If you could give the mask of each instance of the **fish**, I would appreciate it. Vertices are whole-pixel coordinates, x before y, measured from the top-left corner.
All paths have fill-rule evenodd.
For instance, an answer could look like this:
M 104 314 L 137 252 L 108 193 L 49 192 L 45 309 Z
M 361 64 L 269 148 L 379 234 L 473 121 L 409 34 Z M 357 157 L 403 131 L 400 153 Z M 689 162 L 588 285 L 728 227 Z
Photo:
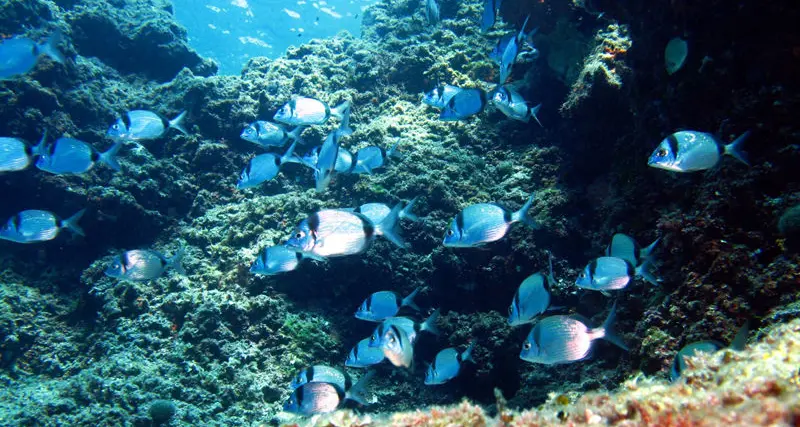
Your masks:
M 62 220 L 54 214 L 48 211 L 40 210 L 27 210 L 20 212 L 9 218 L 0 230 L 0 239 L 7 240 L 18 243 L 32 243 L 53 240 L 63 228 L 75 234 L 81 236 L 86 236 L 83 230 L 78 224 L 86 209 L 82 209 L 67 219 Z
M 157 139 L 165 135 L 170 128 L 175 129 L 187 136 L 188 132 L 184 127 L 183 122 L 186 116 L 186 111 L 182 112 L 171 121 L 151 111 L 145 110 L 133 110 L 122 115 L 115 123 L 111 125 L 107 132 L 107 136 L 114 140 L 129 141 L 140 141 Z
M 481 31 L 486 32 L 495 24 L 497 13 L 502 3 L 502 0 L 484 0 L 484 7 L 481 20 Z
M 499 84 L 501 85 L 505 83 L 510 75 L 512 67 L 520 50 L 523 41 L 530 37 L 524 32 L 530 17 L 529 15 L 524 22 L 522 28 L 515 38 L 509 41 L 502 55 L 500 62 L 500 77 Z
M 540 314 L 544 313 L 550 305 L 550 287 L 556 282 L 553 275 L 552 258 L 552 254 L 549 257 L 549 274 L 545 275 L 540 272 L 527 277 L 520 285 L 515 295 L 509 308 L 509 314 L 508 323 L 512 326 L 517 326 L 531 322 Z
M 688 52 L 688 46 L 687 42 L 679 37 L 675 37 L 669 41 L 665 49 L 665 68 L 668 74 L 671 75 L 680 70 L 684 65 Z
M 724 155 L 729 155 L 749 166 L 747 155 L 742 148 L 743 143 L 750 136 L 750 131 L 746 131 L 731 143 L 726 145 L 709 133 L 694 131 L 679 131 L 665 138 L 654 151 L 648 160 L 648 165 L 652 167 L 677 172 L 693 172 L 712 168 L 718 164 Z
M 298 372 L 289 385 L 291 389 L 295 389 L 307 383 L 329 383 L 343 390 L 349 389 L 351 385 L 351 378 L 338 370 L 332 367 L 324 365 L 315 365 Z
M 423 95 L 423 103 L 430 106 L 441 109 L 446 107 L 450 99 L 462 90 L 462 89 L 455 86 L 445 84 L 441 84 Z
M 439 120 L 446 121 L 453 121 L 462 120 L 479 113 L 485 108 L 487 101 L 487 94 L 481 89 L 463 89 L 448 100 L 448 103 L 441 112 L 439 116 Z
M 459 354 L 455 348 L 447 348 L 440 351 L 436 356 L 432 364 L 428 366 L 424 383 L 427 385 L 438 385 L 443 384 L 453 379 L 460 373 L 462 363 L 466 361 L 475 362 L 471 355 L 474 348 L 474 342 L 469 345 L 465 351 Z
M 246 141 L 254 143 L 263 147 L 283 147 L 289 140 L 302 142 L 300 136 L 305 127 L 303 126 L 297 126 L 291 132 L 287 132 L 283 127 L 267 121 L 257 121 L 248 125 L 240 134 L 240 138 Z
M 498 39 L 497 43 L 493 49 L 489 54 L 489 58 L 493 61 L 499 65 L 501 65 L 503 55 L 510 42 L 515 39 L 517 35 L 512 33 Z
M 339 141 L 342 135 L 338 130 L 334 130 L 327 136 L 320 149 L 316 164 L 314 169 L 315 189 L 318 193 L 326 190 L 330 183 L 335 172 L 336 163 L 338 159 Z
M 347 391 L 341 389 L 333 384 L 325 382 L 310 382 L 296 388 L 285 403 L 283 407 L 284 411 L 307 416 L 335 411 L 346 400 L 352 400 L 362 405 L 366 405 L 366 400 L 363 396 L 368 383 L 375 372 L 369 371 L 354 385 Z
M 425 7 L 425 14 L 428 21 L 431 25 L 435 25 L 439 22 L 440 18 L 440 12 L 438 3 L 434 0 L 426 0 Z
M 359 149 L 353 157 L 350 168 L 348 172 L 354 174 L 372 174 L 373 171 L 382 167 L 388 162 L 390 158 L 403 158 L 397 151 L 399 140 L 387 151 L 380 147 L 376 146 L 370 146 Z
M 355 313 L 355 317 L 362 320 L 374 322 L 381 322 L 390 317 L 394 317 L 402 307 L 409 307 L 417 311 L 421 311 L 414 301 L 414 299 L 421 288 L 416 288 L 413 292 L 404 298 L 392 291 L 383 291 L 375 292 L 365 299 Z
M 720 341 L 711 340 L 690 343 L 681 348 L 675 355 L 670 371 L 670 378 L 673 382 L 679 379 L 686 368 L 686 358 L 699 355 L 701 353 L 714 353 L 726 347 Z M 731 344 L 729 348 L 736 351 L 744 350 L 749 332 L 749 322 L 745 322 L 745 324 L 740 328 Z
M 614 257 L 599 257 L 589 263 L 579 275 L 575 282 L 577 286 L 586 289 L 602 291 L 618 290 L 626 288 L 636 277 L 641 277 L 650 283 L 657 286 L 659 285 L 659 279 L 654 276 L 649 272 L 650 264 L 648 260 L 636 267 L 626 260 L 622 258 Z
M 266 153 L 253 157 L 248 163 L 241 173 L 237 185 L 238 190 L 257 186 L 276 177 L 284 163 L 301 163 L 301 160 L 294 155 L 294 150 L 298 141 L 294 141 L 284 155 L 279 157 L 272 153 Z
M 182 261 L 185 254 L 185 249 L 182 244 L 170 259 L 156 250 L 129 250 L 115 256 L 104 272 L 106 276 L 131 281 L 147 281 L 156 279 L 164 274 L 167 270 L 171 269 L 181 275 L 185 275 L 186 273 L 182 265 Z
M 612 257 L 616 257 L 624 259 L 634 266 L 639 266 L 645 261 L 652 258 L 653 252 L 660 241 L 660 238 L 657 239 L 644 249 L 632 238 L 626 234 L 616 233 L 612 238 L 612 240 L 606 250 L 606 256 Z
M 520 354 L 522 360 L 533 363 L 546 364 L 562 364 L 581 360 L 590 356 L 593 342 L 598 339 L 603 339 L 612 343 L 626 351 L 629 349 L 620 338 L 613 332 L 613 324 L 615 319 L 616 305 L 615 303 L 602 326 L 597 328 L 590 328 L 582 321 L 569 316 L 557 315 L 544 318 L 535 325 L 524 342 Z
M 331 108 L 325 102 L 312 98 L 298 96 L 292 99 L 274 114 L 273 120 L 286 124 L 294 126 L 304 126 L 325 124 L 331 117 L 335 117 L 342 121 L 345 126 L 340 126 L 340 131 L 344 135 L 348 135 L 353 132 L 349 125 L 350 103 L 346 100 L 335 108 Z
M 405 248 L 405 242 L 395 229 L 402 204 L 397 204 L 382 222 L 375 224 L 362 214 L 335 209 L 322 210 L 311 215 L 300 223 L 295 229 L 291 237 L 284 246 L 288 248 L 313 258 L 322 260 L 332 257 L 337 257 L 362 253 L 370 247 L 376 236 L 382 236 L 399 247 Z
M 375 347 L 370 347 L 369 345 L 371 337 L 368 337 L 358 342 L 351 350 L 345 363 L 346 367 L 363 368 L 380 363 L 385 359 L 382 349 Z
M 370 219 L 375 224 L 382 222 L 391 211 L 391 209 L 388 205 L 381 203 L 367 203 L 351 210 L 352 211 L 363 215 Z M 398 219 L 402 220 L 406 219 L 413 222 L 419 221 L 419 217 L 412 212 L 413 207 L 419 197 L 415 197 L 399 212 Z
M 34 158 L 44 152 L 45 148 L 45 136 L 43 136 L 39 143 L 35 146 L 31 146 L 22 140 L 17 138 L 9 137 L 0 137 L 0 172 L 7 172 L 20 171 L 25 169 L 32 163 Z
M 521 222 L 535 229 L 540 227 L 527 213 L 534 200 L 535 194 L 531 194 L 528 200 L 521 209 L 513 213 L 496 204 L 484 203 L 469 206 L 457 214 L 446 231 L 443 241 L 444 247 L 474 247 L 499 240 L 504 237 L 513 223 Z
M 334 167 L 335 173 L 347 173 L 351 167 L 353 159 L 353 155 L 346 149 L 342 147 L 338 147 L 337 154 L 337 158 Z M 312 169 L 316 169 L 316 165 L 319 157 L 321 146 L 315 146 L 301 158 L 302 164 Z
M 292 251 L 281 245 L 266 247 L 251 265 L 250 272 L 254 274 L 275 275 L 295 270 L 304 258 L 302 253 Z
M 38 169 L 58 175 L 71 174 L 79 174 L 87 172 L 93 168 L 96 163 L 105 164 L 115 171 L 120 171 L 120 166 L 116 158 L 122 145 L 119 141 L 114 143 L 106 152 L 100 153 L 87 143 L 73 138 L 61 137 L 45 148 L 40 154 L 35 164 Z
M 540 103 L 534 107 L 530 107 L 529 103 L 515 90 L 508 85 L 496 87 L 490 94 L 490 102 L 494 105 L 504 114 L 508 117 L 515 120 L 522 121 L 527 123 L 533 117 L 539 125 L 542 126 L 537 114 L 541 107 Z
M 64 64 L 65 60 L 64 55 L 59 51 L 58 46 L 62 40 L 62 33 L 56 30 L 44 43 L 39 44 L 29 38 L 19 37 L 9 38 L 11 39 L 0 40 L 0 81 L 7 80 L 30 72 L 37 64 L 41 55 L 48 56 L 57 63 Z
M 414 354 L 414 347 L 419 333 L 425 331 L 438 336 L 439 332 L 436 323 L 439 317 L 439 310 L 437 309 L 432 313 L 428 319 L 421 324 L 418 324 L 409 318 L 403 317 L 391 317 L 380 323 L 373 333 L 370 339 L 369 346 L 373 348 L 381 348 L 386 359 L 395 366 L 400 367 L 411 368 Z

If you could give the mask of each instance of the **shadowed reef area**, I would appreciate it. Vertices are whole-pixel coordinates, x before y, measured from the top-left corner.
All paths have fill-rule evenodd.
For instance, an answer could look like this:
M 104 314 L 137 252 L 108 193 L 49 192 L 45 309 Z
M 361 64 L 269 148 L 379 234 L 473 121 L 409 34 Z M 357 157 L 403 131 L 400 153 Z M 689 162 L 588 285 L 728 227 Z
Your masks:
M 442 0 L 438 25 L 431 25 L 419 0 L 382 1 L 363 12 L 362 36 L 303 41 L 279 59 L 252 58 L 239 76 L 216 76 L 217 65 L 193 51 L 167 0 L 5 0 L 0 5 L 0 34 L 41 40 L 60 30 L 65 64 L 42 57 L 32 72 L 0 83 L 0 134 L 37 142 L 45 131 L 51 140 L 63 135 L 86 141 L 102 152 L 112 146 L 106 130 L 126 110 L 151 110 L 171 119 L 186 110 L 186 135 L 171 129 L 162 138 L 122 146 L 119 173 L 100 165 L 81 175 L 52 175 L 34 168 L 0 175 L 0 222 L 25 209 L 47 209 L 64 218 L 84 208 L 83 237 L 64 232 L 52 241 L 26 245 L 0 241 L 0 425 L 186 426 L 267 425 L 604 425 L 645 426 L 800 425 L 800 207 L 800 35 L 798 6 L 791 2 L 585 1 L 504 1 L 498 23 L 485 34 L 478 25 L 484 2 Z M 315 417 L 291 417 L 281 411 L 294 373 L 315 363 L 341 367 L 351 348 L 376 327 L 352 316 L 367 295 L 384 289 L 407 295 L 418 287 L 421 315 L 440 308 L 439 335 L 420 336 L 412 370 L 378 364 L 368 390 L 373 404 Z M 245 125 L 269 119 L 296 94 L 320 99 L 333 106 L 349 100 L 353 133 L 340 141 L 350 152 L 372 145 L 388 148 L 397 141 L 402 157 L 369 175 L 336 175 L 326 192 L 315 193 L 313 171 L 299 164 L 285 164 L 276 178 L 249 190 L 235 188 L 244 164 L 265 150 L 238 137 Z M 415 198 L 420 221 L 400 224 L 408 251 L 379 238 L 365 254 L 320 261 L 307 260 L 295 271 L 273 276 L 251 275 L 249 268 L 263 248 L 285 242 L 298 222 L 320 209 L 353 207 L 370 202 L 393 204 Z M 548 252 L 554 255 L 553 303 L 597 326 L 616 301 L 616 330 L 630 351 L 599 341 L 586 361 L 557 365 L 528 364 L 518 357 L 530 327 L 509 327 L 506 314 L 518 285 L 529 275 L 548 268 Z M 494 107 L 464 121 L 446 122 L 420 98 L 439 83 L 492 90 L 498 79 L 498 67 L 488 55 L 502 36 L 518 30 L 529 13 L 539 58 L 515 64 L 510 78 L 533 104 L 542 103 L 538 124 L 510 120 Z M 660 237 L 655 264 L 660 286 L 639 281 L 608 295 L 575 287 L 575 280 L 590 260 L 602 254 L 614 233 L 626 233 L 645 245 Z M 647 158 L 666 136 L 683 128 L 710 132 L 726 143 L 748 130 L 749 167 L 726 155 L 712 170 L 682 174 L 648 167 Z M 453 217 L 469 204 L 496 202 L 516 212 L 533 192 L 537 195 L 529 212 L 540 228 L 513 225 L 504 239 L 480 248 L 446 248 L 441 241 Z M 123 281 L 103 274 L 109 263 L 125 249 L 155 249 L 171 257 L 183 244 L 185 276 L 171 272 L 145 282 Z M 682 379 L 670 383 L 669 372 L 676 352 L 690 342 L 712 339 L 727 344 L 747 320 L 752 331 L 744 351 L 725 350 L 688 359 Z M 452 382 L 436 387 L 423 385 L 426 367 L 444 347 L 464 348 L 472 340 L 474 361 Z M 688 39 L 689 53 L 682 69 L 670 75 L 664 69 L 664 47 L 676 35 Z M 304 130 L 300 156 L 340 124 L 333 120 Z

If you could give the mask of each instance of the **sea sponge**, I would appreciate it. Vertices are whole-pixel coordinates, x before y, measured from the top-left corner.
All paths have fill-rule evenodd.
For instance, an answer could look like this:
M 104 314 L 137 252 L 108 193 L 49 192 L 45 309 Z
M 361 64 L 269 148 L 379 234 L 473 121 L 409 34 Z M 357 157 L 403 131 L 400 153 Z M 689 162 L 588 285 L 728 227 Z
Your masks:
M 149 413 L 152 420 L 156 425 L 168 422 L 173 417 L 176 412 L 176 407 L 173 402 L 169 400 L 159 399 L 152 403 L 149 409 Z

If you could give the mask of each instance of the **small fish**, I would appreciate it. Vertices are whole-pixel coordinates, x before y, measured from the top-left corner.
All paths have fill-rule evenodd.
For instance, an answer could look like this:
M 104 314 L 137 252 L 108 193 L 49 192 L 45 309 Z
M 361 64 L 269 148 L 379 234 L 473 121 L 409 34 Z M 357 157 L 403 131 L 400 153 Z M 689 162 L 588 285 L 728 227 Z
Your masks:
M 387 151 L 380 147 L 376 146 L 370 146 L 359 149 L 353 157 L 349 173 L 356 174 L 372 174 L 373 171 L 382 167 L 388 162 L 390 158 L 399 158 L 403 157 L 397 151 L 398 141 Z
M 613 331 L 613 323 L 615 319 L 615 303 L 601 328 L 590 328 L 580 320 L 567 316 L 561 315 L 551 316 L 543 319 L 535 325 L 524 342 L 520 355 L 521 359 L 531 363 L 550 364 L 557 364 L 568 363 L 581 360 L 589 357 L 593 342 L 597 339 L 603 339 L 610 342 L 627 351 L 627 347 Z
M 256 121 L 247 126 L 240 135 L 240 138 L 246 141 L 254 143 L 263 147 L 283 147 L 289 140 L 302 142 L 300 135 L 305 127 L 303 126 L 298 126 L 289 133 L 283 127 L 267 121 Z
M 350 107 L 350 103 L 346 101 L 332 109 L 325 103 L 317 99 L 304 97 L 295 97 L 287 103 L 274 115 L 273 120 L 294 126 L 302 126 L 325 124 L 331 117 L 335 117 L 343 121 L 349 117 Z M 341 131 L 346 135 L 353 133 L 347 124 L 341 127 Z
M 540 104 L 534 107 L 530 107 L 529 103 L 515 90 L 508 85 L 497 87 L 490 95 L 490 101 L 504 114 L 508 117 L 515 120 L 522 121 L 527 123 L 531 117 L 535 119 L 538 125 L 543 126 L 537 116 L 538 112 L 542 105 Z
M 355 317 L 362 320 L 374 322 L 381 322 L 390 317 L 394 317 L 399 311 L 401 307 L 409 307 L 417 311 L 421 310 L 413 301 L 421 288 L 416 288 L 413 292 L 404 298 L 392 291 L 383 291 L 375 292 L 365 299 L 355 313 Z
M 302 163 L 294 154 L 294 149 L 298 141 L 294 141 L 284 155 L 280 157 L 272 153 L 267 153 L 256 156 L 250 160 L 245 168 L 241 173 L 237 185 L 238 190 L 257 186 L 276 177 L 284 163 Z
M 496 204 L 481 203 L 469 206 L 457 214 L 444 236 L 443 245 L 447 247 L 474 247 L 499 240 L 504 237 L 513 223 L 518 222 L 524 223 L 537 230 L 538 225 L 527 213 L 534 200 L 534 193 L 520 210 L 512 213 Z
M 59 175 L 68 174 L 79 174 L 87 172 L 93 168 L 95 164 L 100 163 L 105 164 L 117 172 L 121 169 L 116 157 L 122 145 L 121 141 L 117 142 L 105 152 L 100 153 L 87 143 L 73 138 L 61 137 L 45 148 L 36 161 L 36 167 L 41 170 Z
M 481 89 L 463 89 L 451 97 L 439 116 L 439 120 L 446 121 L 453 121 L 462 120 L 479 113 L 485 108 L 487 101 L 487 94 Z
M 500 77 L 499 84 L 501 85 L 505 83 L 510 75 L 512 67 L 515 61 L 523 40 L 527 38 L 525 34 L 525 29 L 530 16 L 528 16 L 524 22 L 523 27 L 514 39 L 513 39 L 507 44 L 502 56 L 500 64 Z
M 676 354 L 671 367 L 670 374 L 670 378 L 673 382 L 680 378 L 683 372 L 686 368 L 685 358 L 695 356 L 701 353 L 714 353 L 724 348 L 726 346 L 718 341 L 712 340 L 695 342 L 691 343 L 681 348 Z M 744 350 L 749 332 L 749 322 L 746 322 L 739 330 L 729 348 L 736 351 Z
M 439 22 L 440 18 L 440 12 L 438 3 L 434 0 L 426 0 L 425 7 L 425 14 L 428 21 L 431 25 L 435 25 Z
M 78 226 L 78 222 L 86 211 L 83 209 L 63 221 L 49 211 L 37 210 L 25 210 L 11 217 L 0 230 L 0 239 L 7 240 L 19 243 L 32 243 L 46 241 L 54 239 L 59 233 L 61 229 L 66 229 L 77 235 L 81 236 L 85 235 L 82 229 Z
M 266 247 L 251 265 L 250 272 L 254 274 L 275 275 L 295 270 L 303 259 L 302 253 L 292 251 L 281 245 Z
M 604 291 L 625 289 L 636 277 L 641 277 L 652 284 L 658 286 L 660 281 L 649 272 L 650 264 L 648 260 L 639 266 L 635 267 L 625 259 L 616 257 L 599 257 L 588 264 L 579 275 L 575 283 L 579 287 L 592 290 Z
M 290 384 L 290 389 L 295 389 L 307 383 L 329 383 L 343 390 L 349 389 L 351 385 L 351 378 L 338 370 L 332 367 L 324 365 L 315 365 L 300 371 L 292 380 Z
M 712 168 L 718 164 L 724 154 L 730 155 L 749 167 L 747 156 L 741 147 L 749 135 L 750 131 L 745 132 L 731 143 L 726 145 L 709 133 L 693 131 L 679 131 L 664 139 L 651 155 L 648 161 L 649 166 L 676 172 L 693 172 Z
M 320 192 L 325 191 L 330 183 L 336 170 L 335 167 L 338 159 L 339 141 L 342 135 L 338 130 L 334 130 L 327 136 L 320 149 L 314 171 L 315 185 L 315 191 Z
M 503 55 L 510 42 L 516 38 L 516 34 L 512 33 L 502 37 L 498 40 L 495 46 L 489 55 L 490 59 L 501 66 L 502 62 Z
M 369 345 L 371 338 L 370 337 L 360 340 L 357 345 L 351 349 L 344 366 L 358 368 L 363 368 L 380 363 L 385 359 L 382 349 L 375 347 L 370 347 Z
M 526 278 L 520 285 L 509 308 L 509 314 L 508 323 L 512 326 L 517 326 L 531 322 L 540 314 L 546 311 L 550 305 L 550 288 L 555 282 L 552 265 L 552 254 L 549 257 L 549 274 L 536 273 Z
M 391 209 L 388 205 L 381 203 L 368 203 L 351 210 L 354 212 L 359 213 L 367 217 L 375 224 L 382 222 L 391 211 Z M 413 207 L 419 197 L 415 197 L 402 209 L 398 215 L 399 220 L 406 219 L 415 222 L 419 220 L 419 217 L 412 212 Z
M 424 323 L 418 324 L 406 317 L 391 317 L 380 323 L 371 336 L 369 346 L 375 348 L 381 348 L 385 356 L 394 366 L 401 367 L 410 368 L 413 362 L 414 348 L 419 332 L 426 331 L 438 336 L 439 332 L 436 323 L 439 316 L 439 312 L 437 308 Z
M 307 383 L 295 389 L 283 406 L 284 411 L 307 416 L 335 411 L 345 400 L 352 400 L 362 405 L 366 405 L 366 399 L 361 395 L 365 392 L 367 384 L 375 372 L 370 371 L 360 378 L 358 382 L 354 385 L 346 392 L 333 384 L 324 382 L 315 382 Z
M 450 99 L 462 90 L 455 86 L 444 84 L 440 84 L 429 92 L 424 94 L 422 102 L 433 107 L 442 109 L 446 107 Z
M 38 145 L 32 147 L 23 141 L 17 138 L 7 137 L 0 137 L 0 172 L 20 171 L 26 169 L 31 163 L 34 157 L 40 155 L 45 149 L 45 137 L 43 136 Z
M 671 75 L 680 70 L 684 65 L 688 52 L 688 46 L 687 42 L 679 37 L 675 37 L 669 41 L 665 49 L 665 67 L 668 74 Z
M 463 353 L 459 354 L 455 348 L 447 348 L 440 351 L 436 356 L 432 364 L 429 365 L 424 383 L 427 385 L 438 385 L 443 384 L 453 379 L 460 373 L 462 362 L 468 361 L 475 363 L 472 357 L 472 352 L 474 348 L 474 343 L 473 341 Z
M 495 24 L 497 13 L 502 3 L 502 0 L 484 0 L 484 7 L 482 15 L 481 24 L 481 31 L 485 32 L 491 28 Z
M 159 252 L 151 250 L 132 250 L 126 251 L 115 257 L 112 262 L 104 272 L 107 276 L 132 281 L 146 281 L 155 279 L 163 275 L 166 270 L 172 269 L 179 274 L 185 275 L 186 273 L 181 263 L 185 254 L 185 250 L 182 245 L 173 255 L 170 259 Z
M 0 81 L 7 80 L 19 75 L 25 74 L 34 69 L 42 53 L 57 62 L 62 64 L 66 61 L 63 55 L 57 47 L 61 42 L 62 36 L 60 32 L 55 31 L 44 44 L 39 44 L 28 38 L 17 37 L 8 39 L 0 40 Z
M 612 238 L 612 240 L 606 250 L 606 256 L 612 257 L 616 257 L 624 259 L 634 266 L 639 266 L 645 261 L 651 259 L 654 250 L 661 238 L 657 239 L 646 248 L 642 248 L 634 239 L 627 235 L 620 233 L 616 233 Z
M 290 249 L 316 259 L 322 259 L 361 253 L 367 250 L 377 236 L 382 236 L 401 248 L 405 248 L 405 243 L 395 229 L 402 203 L 394 207 L 389 215 L 380 224 L 375 224 L 362 214 L 335 209 L 322 210 L 311 215 L 300 223 L 295 229 L 292 236 L 286 243 L 286 247 Z
M 169 120 L 151 111 L 143 110 L 134 110 L 126 113 L 113 124 L 107 131 L 107 136 L 115 140 L 134 141 L 138 141 L 158 139 L 166 134 L 170 128 L 176 129 L 185 135 L 189 135 L 183 124 L 186 115 L 186 111 L 181 112 L 178 116 L 171 120 Z
M 351 167 L 353 159 L 353 155 L 346 149 L 342 147 L 338 147 L 337 154 L 337 158 L 334 167 L 335 172 L 340 173 L 347 173 Z M 316 146 L 307 152 L 301 159 L 302 164 L 312 169 L 316 169 L 316 165 L 318 161 L 321 146 Z

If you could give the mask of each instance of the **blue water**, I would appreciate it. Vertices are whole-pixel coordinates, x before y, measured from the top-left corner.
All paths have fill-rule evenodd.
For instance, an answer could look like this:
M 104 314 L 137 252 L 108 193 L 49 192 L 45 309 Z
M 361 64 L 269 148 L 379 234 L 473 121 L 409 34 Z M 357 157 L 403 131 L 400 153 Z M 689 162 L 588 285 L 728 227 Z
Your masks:
M 288 47 L 300 44 L 310 39 L 331 37 L 341 31 L 347 31 L 356 37 L 360 36 L 360 26 L 363 9 L 376 0 L 298 0 L 294 1 L 272 0 L 173 0 L 176 19 L 187 29 L 190 43 L 202 56 L 215 60 L 219 66 L 219 75 L 237 75 L 250 58 L 262 56 L 274 59 L 283 54 Z

